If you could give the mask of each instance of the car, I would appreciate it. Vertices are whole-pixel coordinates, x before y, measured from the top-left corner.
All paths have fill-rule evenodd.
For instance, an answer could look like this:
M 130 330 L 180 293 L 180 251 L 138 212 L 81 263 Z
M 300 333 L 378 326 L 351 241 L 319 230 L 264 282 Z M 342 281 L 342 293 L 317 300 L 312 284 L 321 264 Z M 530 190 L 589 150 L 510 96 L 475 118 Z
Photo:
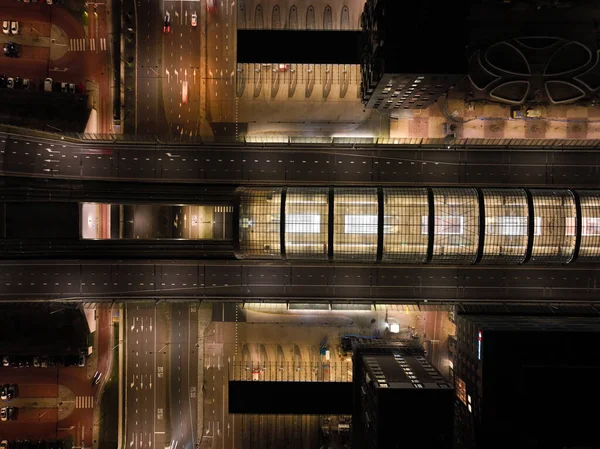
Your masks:
M 289 64 L 279 64 L 278 66 L 278 70 L 281 72 L 286 72 L 289 68 Z
M 10 366 L 10 360 L 8 356 L 3 356 L 2 360 L 2 364 L 5 368 L 6 367 Z M 6 75 L 1 75 L 3 83 L 6 83 L 7 81 Z
M 11 34 L 14 35 L 18 35 L 19 33 L 19 22 L 15 21 L 11 21 Z
M 252 372 L 252 379 L 253 381 L 257 381 L 260 380 L 260 369 L 256 368 L 254 368 Z
M 182 104 L 187 104 L 188 102 L 188 81 L 186 80 L 185 79 L 182 83 Z
M 91 381 L 91 386 L 93 386 L 97 385 L 100 381 L 102 377 L 102 373 L 98 371 L 96 371 Z
M 191 25 L 192 27 L 196 27 L 197 25 L 197 13 L 194 11 L 191 16 Z
M 60 85 L 60 91 L 63 92 L 67 92 L 68 90 L 68 83 L 65 82 L 61 82 Z
M 75 84 L 71 83 L 68 86 L 68 92 L 72 94 L 74 94 L 76 92 L 76 88 Z
M 11 89 L 14 88 L 14 79 L 11 77 L 9 77 L 7 81 L 7 88 Z
M 8 420 L 16 420 L 17 418 L 18 408 L 16 407 L 11 406 L 9 407 L 8 408 Z
M 212 13 L 216 13 L 216 0 L 206 0 L 206 6 L 207 12 Z
M 9 57 L 19 57 L 19 51 L 20 47 L 19 44 L 9 41 L 4 44 L 4 54 Z
M 52 78 L 46 78 L 44 81 L 44 91 L 49 92 L 53 91 L 52 90 L 53 82 Z
M 1 408 L 0 409 L 0 420 L 3 421 L 7 421 L 8 419 L 8 407 L 3 407 Z
M 9 444 L 7 440 L 2 440 L 0 443 L 0 449 L 7 449 L 9 448 Z
M 8 398 L 7 394 L 9 385 L 7 384 L 0 386 L 0 399 L 5 400 L 9 399 Z
M 165 13 L 163 29 L 163 33 L 170 33 L 171 31 L 170 13 L 168 11 Z
M 85 367 L 86 363 L 86 358 L 85 354 L 80 354 L 78 361 L 78 367 Z
M 11 34 L 10 33 L 10 22 L 6 20 L 4 20 L 3 23 L 3 33 L 7 35 Z
M 17 397 L 18 395 L 18 386 L 15 384 L 11 384 L 13 385 L 9 385 L 7 391 L 7 399 L 10 400 Z
M 33 358 L 33 366 L 36 367 L 40 367 L 40 362 L 39 357 L 35 356 Z
M 22 86 L 23 81 L 22 78 L 18 77 L 15 77 L 14 82 L 14 87 L 17 88 L 21 88 Z M 35 357 L 33 360 L 35 361 Z M 34 365 L 35 367 L 35 364 Z
M 53 0 L 46 0 L 46 2 L 48 5 L 52 5 L 53 4 Z

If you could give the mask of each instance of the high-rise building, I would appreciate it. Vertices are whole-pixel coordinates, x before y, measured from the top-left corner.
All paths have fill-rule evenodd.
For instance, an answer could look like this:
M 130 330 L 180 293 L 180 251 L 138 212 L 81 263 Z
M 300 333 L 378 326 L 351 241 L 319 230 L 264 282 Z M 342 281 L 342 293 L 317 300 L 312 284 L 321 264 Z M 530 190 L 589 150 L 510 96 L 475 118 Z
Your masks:
M 391 112 L 404 109 L 423 109 L 428 107 L 466 76 L 465 41 L 461 24 L 465 19 L 463 2 L 403 2 L 395 0 L 369 0 L 365 3 L 361 24 L 363 35 L 363 49 L 361 63 L 362 82 L 361 86 L 363 102 L 367 107 Z
M 353 372 L 354 408 L 352 422 L 352 433 L 353 447 L 368 449 L 383 448 L 387 449 L 417 447 L 421 448 L 442 449 L 452 447 L 454 390 L 449 382 L 429 363 L 422 348 L 412 341 L 388 341 L 357 339 L 353 341 Z
M 460 315 L 456 319 L 456 351 L 452 361 L 456 394 L 456 427 L 457 447 L 468 449 L 479 448 L 543 448 L 598 447 L 600 440 L 597 431 L 595 408 L 600 400 L 600 394 L 596 384 L 600 376 L 600 359 L 594 353 L 600 342 L 600 322 L 597 316 L 562 317 L 558 316 Z

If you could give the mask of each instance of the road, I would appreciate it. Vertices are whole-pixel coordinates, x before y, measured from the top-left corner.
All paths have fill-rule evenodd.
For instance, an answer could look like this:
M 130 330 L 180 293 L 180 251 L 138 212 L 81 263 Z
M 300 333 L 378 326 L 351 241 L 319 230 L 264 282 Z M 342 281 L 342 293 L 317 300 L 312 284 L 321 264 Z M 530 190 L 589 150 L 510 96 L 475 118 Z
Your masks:
M 162 88 L 165 112 L 169 127 L 170 135 L 184 138 L 196 136 L 199 130 L 200 98 L 200 37 L 201 33 L 199 27 L 191 24 L 192 14 L 196 14 L 199 22 L 202 3 L 198 1 L 184 1 L 168 0 L 164 2 L 165 12 L 170 12 L 171 22 L 171 32 L 164 34 L 162 81 Z
M 235 50 L 236 40 L 236 2 L 229 0 L 216 0 L 216 12 L 209 11 L 206 16 L 206 91 L 208 118 L 213 125 L 213 131 L 217 134 L 235 135 L 235 128 L 233 124 L 236 120 L 235 74 L 236 66 Z M 230 129 L 215 123 L 232 123 Z
M 170 341 L 168 346 L 169 354 L 170 413 L 171 439 L 177 443 L 175 447 L 183 449 L 194 449 L 196 442 L 197 396 L 197 375 L 198 369 L 197 344 L 198 320 L 196 304 L 178 303 L 171 305 L 170 322 Z
M 167 181 L 206 183 L 350 184 L 436 185 L 462 184 L 484 186 L 549 186 L 596 187 L 600 185 L 600 153 L 592 150 L 562 150 L 478 148 L 463 150 L 401 148 L 393 146 L 365 147 L 350 144 L 344 145 L 258 145 L 254 146 L 241 144 L 189 146 L 149 144 L 128 145 L 83 143 L 74 143 L 37 138 L 0 135 L 0 172 L 12 175 L 77 179 Z
M 163 418 L 158 411 L 157 400 L 156 357 L 158 333 L 157 328 L 157 311 L 153 304 L 137 304 L 126 307 L 126 332 L 125 341 L 126 377 L 125 381 L 126 387 L 125 433 L 126 437 L 126 448 L 133 449 L 150 449 L 154 447 L 164 447 L 164 429 L 162 434 L 156 434 L 157 429 L 156 420 Z
M 267 300 L 289 300 L 313 302 L 344 301 L 352 299 L 370 302 L 454 301 L 488 303 L 499 302 L 545 302 L 560 301 L 595 302 L 600 296 L 600 270 L 599 266 L 489 267 L 422 267 L 361 265 L 357 266 L 337 266 L 302 264 L 289 265 L 284 262 L 220 262 L 216 261 L 188 262 L 174 260 L 167 263 L 144 261 L 119 262 L 93 261 L 78 262 L 57 260 L 49 262 L 4 261 L 0 263 L 0 298 L 4 300 L 43 301 L 53 298 L 77 301 L 85 299 L 107 300 L 146 297 L 172 299 L 248 300 L 253 298 Z
M 162 58 L 163 38 L 162 34 L 164 13 L 162 0 L 142 0 L 136 1 L 137 47 L 137 88 L 136 117 L 136 134 L 159 135 L 166 133 L 167 127 L 163 102 L 161 77 L 162 71 Z

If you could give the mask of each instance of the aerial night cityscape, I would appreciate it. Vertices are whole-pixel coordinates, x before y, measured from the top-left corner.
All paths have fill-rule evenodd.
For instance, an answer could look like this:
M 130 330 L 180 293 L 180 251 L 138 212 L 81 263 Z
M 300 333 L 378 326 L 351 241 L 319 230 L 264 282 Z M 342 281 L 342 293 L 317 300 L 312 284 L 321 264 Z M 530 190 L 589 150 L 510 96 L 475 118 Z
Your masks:
M 600 2 L 596 0 L 43 0 L 0 0 L 4 55 L 0 57 L 0 309 L 0 449 L 599 449 L 600 348 Z

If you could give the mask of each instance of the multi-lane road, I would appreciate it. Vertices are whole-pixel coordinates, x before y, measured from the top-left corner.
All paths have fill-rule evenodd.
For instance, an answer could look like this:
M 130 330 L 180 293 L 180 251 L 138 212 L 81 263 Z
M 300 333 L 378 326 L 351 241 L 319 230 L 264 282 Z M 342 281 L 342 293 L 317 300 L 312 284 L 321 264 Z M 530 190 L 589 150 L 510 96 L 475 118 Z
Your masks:
M 514 302 L 593 301 L 600 296 L 600 269 L 596 266 L 550 267 L 419 267 L 370 265 L 350 266 L 332 266 L 284 263 L 207 261 L 195 262 L 171 261 L 167 262 L 137 261 L 113 263 L 102 261 L 56 261 L 50 262 L 1 261 L 0 266 L 0 300 L 43 301 L 54 299 L 78 301 L 144 298 L 167 299 L 204 299 L 246 301 L 251 299 L 308 302 L 346 301 L 350 299 L 371 302 L 449 301 L 490 303 L 496 301 Z
M 198 364 L 197 349 L 198 323 L 196 306 L 182 303 L 170 305 L 165 304 L 158 306 L 153 303 L 139 303 L 126 306 L 126 332 L 125 341 L 126 355 L 126 415 L 125 427 L 126 449 L 149 449 L 166 447 L 192 449 L 196 443 L 197 398 L 197 376 Z
M 443 185 L 460 184 L 484 186 L 548 186 L 597 187 L 600 183 L 600 155 L 597 151 L 581 149 L 535 149 L 519 148 L 427 149 L 390 146 L 324 145 L 252 145 L 240 144 L 218 145 L 186 145 L 91 143 L 77 143 L 40 138 L 0 135 L 0 173 L 11 175 L 76 179 L 160 181 L 198 183 L 241 183 L 318 184 L 329 183 L 348 184 Z

